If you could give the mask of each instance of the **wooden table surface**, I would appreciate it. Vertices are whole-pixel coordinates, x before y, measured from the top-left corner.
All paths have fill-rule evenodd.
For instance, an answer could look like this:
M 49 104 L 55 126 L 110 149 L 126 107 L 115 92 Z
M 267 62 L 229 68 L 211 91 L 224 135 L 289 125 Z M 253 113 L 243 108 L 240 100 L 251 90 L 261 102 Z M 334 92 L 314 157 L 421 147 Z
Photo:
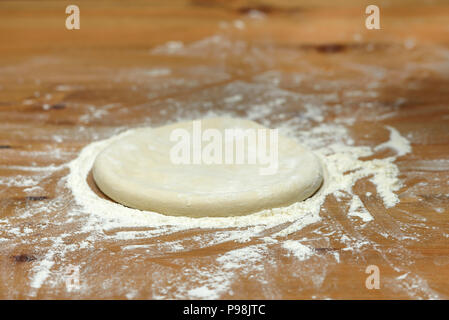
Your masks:
M 81 30 L 68 31 L 65 27 L 65 1 L 0 1 L 0 299 L 119 298 L 191 298 L 188 288 L 207 284 L 222 274 L 227 285 L 223 290 L 211 292 L 210 298 L 266 299 L 377 299 L 449 298 L 449 3 L 445 1 L 220 1 L 193 0 L 184 1 L 77 1 L 81 14 Z M 236 116 L 245 116 L 245 108 L 234 109 L 222 105 L 229 88 L 244 95 L 258 84 L 264 84 L 263 91 L 252 91 L 268 102 L 280 91 L 305 95 L 328 110 L 322 122 L 330 123 L 351 116 L 357 120 L 346 125 L 356 145 L 375 146 L 389 139 L 385 125 L 393 126 L 412 143 L 412 152 L 396 160 L 403 186 L 397 193 L 401 201 L 395 207 L 386 209 L 378 197 L 363 197 L 368 191 L 376 194 L 375 186 L 366 179 L 357 182 L 354 189 L 375 219 L 366 225 L 347 216 L 348 205 L 328 197 L 320 221 L 290 235 L 287 239 L 298 239 L 316 251 L 309 260 L 299 261 L 285 255 L 274 243 L 262 269 L 245 271 L 245 267 L 230 274 L 215 265 L 217 256 L 234 248 L 256 245 L 262 240 L 256 238 L 244 243 L 228 239 L 213 245 L 171 253 L 161 251 L 157 254 L 122 248 L 136 242 L 92 235 L 84 228 L 89 212 L 73 216 L 74 199 L 63 183 L 69 171 L 64 165 L 76 157 L 84 146 L 128 128 L 146 125 L 162 125 L 180 116 L 201 115 L 220 110 Z M 188 232 L 138 240 L 148 245 L 184 240 L 196 236 L 218 237 L 217 230 L 193 230 Z M 81 290 L 69 291 L 60 276 L 68 265 L 80 266 Z M 381 30 L 366 30 L 365 25 L 365 6 L 375 2 L 381 8 Z M 381 289 L 369 291 L 365 286 L 367 265 L 378 265 L 381 273 Z M 357 243 L 370 242 L 356 250 L 348 250 L 342 236 Z M 268 111 L 265 117 L 276 125 L 283 122 Z M 290 111 L 301 106 L 289 105 Z

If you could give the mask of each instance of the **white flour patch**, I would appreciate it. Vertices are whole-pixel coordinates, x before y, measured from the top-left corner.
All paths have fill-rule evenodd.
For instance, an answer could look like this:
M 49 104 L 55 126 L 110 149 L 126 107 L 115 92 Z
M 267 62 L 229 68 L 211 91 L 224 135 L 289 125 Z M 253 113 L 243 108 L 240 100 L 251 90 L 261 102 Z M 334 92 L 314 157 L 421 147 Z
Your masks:
M 366 208 L 364 206 L 359 197 L 355 195 L 353 197 L 351 201 L 349 210 L 348 215 L 350 216 L 354 216 L 359 217 L 359 218 L 363 220 L 361 221 L 368 222 L 374 219 L 373 218 Z
M 36 187 L 36 186 L 42 179 L 42 177 L 33 176 L 15 175 L 17 176 L 5 177 L 0 177 L 0 185 L 4 185 L 8 187 Z
M 54 264 L 53 258 L 55 254 L 55 252 L 51 251 L 49 251 L 46 255 L 43 260 L 36 265 L 35 265 L 33 269 L 34 273 L 33 278 L 32 276 L 30 287 L 35 290 L 32 290 L 31 295 L 34 296 L 36 295 L 37 291 L 42 285 L 45 281 L 50 275 L 51 271 L 51 269 Z
M 257 268 L 260 272 L 263 266 L 257 264 L 264 259 L 265 255 L 266 247 L 259 245 L 254 245 L 230 251 L 223 255 L 222 255 L 215 260 L 222 264 L 222 269 L 233 269 L 244 268 L 248 261 L 250 265 L 258 266 Z M 249 272 L 249 270 L 245 270 L 243 271 Z
M 383 143 L 379 145 L 375 148 L 376 151 L 379 150 L 386 148 L 390 148 L 396 151 L 398 157 L 405 155 L 411 152 L 412 148 L 410 143 L 405 137 L 401 136 L 399 132 L 394 128 L 389 126 L 387 126 L 387 128 L 390 132 L 390 139 L 386 142 Z
M 195 299 L 217 299 L 220 297 L 217 293 L 217 288 L 210 289 L 207 285 L 200 287 L 192 289 L 188 291 L 188 296 L 189 296 Z
M 298 241 L 292 240 L 286 240 L 285 242 L 284 240 L 282 247 L 286 249 L 289 253 L 301 261 L 307 260 L 309 257 L 313 255 L 313 250 L 309 247 L 302 244 Z

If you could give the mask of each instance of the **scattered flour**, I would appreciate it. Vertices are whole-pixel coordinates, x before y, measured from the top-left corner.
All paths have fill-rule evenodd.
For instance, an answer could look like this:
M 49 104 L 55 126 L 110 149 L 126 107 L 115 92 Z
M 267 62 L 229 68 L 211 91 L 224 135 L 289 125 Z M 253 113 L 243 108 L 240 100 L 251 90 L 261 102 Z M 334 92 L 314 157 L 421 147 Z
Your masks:
M 208 286 L 204 286 L 196 288 L 195 288 L 188 291 L 188 296 L 190 296 L 195 299 L 218 299 L 219 297 L 217 294 L 216 289 L 209 289 Z
M 90 218 L 82 231 L 89 232 L 95 230 L 98 234 L 121 228 L 151 228 L 151 231 L 127 232 L 120 232 L 108 237 L 116 239 L 134 239 L 144 237 L 149 238 L 165 234 L 194 229 L 217 229 L 214 242 L 227 241 L 235 241 L 243 243 L 260 237 L 269 229 L 285 225 L 276 232 L 264 237 L 265 244 L 276 243 L 279 239 L 287 236 L 321 220 L 320 211 L 325 200 L 329 194 L 337 194 L 342 192 L 352 195 L 348 215 L 360 217 L 365 223 L 373 219 L 357 195 L 353 194 L 352 188 L 355 182 L 363 178 L 371 178 L 384 202 L 385 207 L 392 206 L 400 200 L 394 192 L 401 186 L 397 176 L 399 172 L 394 162 L 394 157 L 362 161 L 359 158 L 374 154 L 374 150 L 364 146 L 355 146 L 344 143 L 348 138 L 347 128 L 340 125 L 319 124 L 310 131 L 297 132 L 290 124 L 279 128 L 285 133 L 294 132 L 296 139 L 310 148 L 321 158 L 327 170 L 324 184 L 317 194 L 306 200 L 287 207 L 268 210 L 245 216 L 218 218 L 195 218 L 166 216 L 153 212 L 146 212 L 129 208 L 99 197 L 91 190 L 86 180 L 97 154 L 107 146 L 123 136 L 131 133 L 132 129 L 117 136 L 90 144 L 83 149 L 77 158 L 68 164 L 70 172 L 67 178 L 67 183 L 81 211 L 90 213 Z M 267 245 L 253 246 L 227 252 L 216 259 L 219 264 L 218 269 L 203 271 L 196 275 L 192 275 L 192 279 L 198 278 L 200 282 L 206 282 L 202 286 L 194 288 L 185 288 L 184 293 L 178 292 L 185 287 L 177 287 L 177 298 L 188 297 L 213 299 L 228 291 L 237 270 L 263 271 L 263 261 L 269 249 Z M 313 249 L 293 240 L 281 240 L 282 247 L 299 260 L 305 260 L 314 254 Z M 184 249 L 180 242 L 167 245 L 166 253 Z M 233 227 L 233 232 L 225 232 L 223 240 L 219 240 L 220 231 Z M 197 247 L 204 246 L 203 239 L 198 239 Z M 341 258 L 336 251 L 333 255 L 337 262 Z
M 78 232 L 91 234 L 86 240 L 73 247 L 61 246 L 65 235 L 53 239 L 52 249 L 33 268 L 30 296 L 35 296 L 42 285 L 56 274 L 54 269 L 56 253 L 60 259 L 65 253 L 80 248 L 86 248 L 98 238 L 119 241 L 138 239 L 147 239 L 193 229 L 216 230 L 213 237 L 199 236 L 183 241 L 122 246 L 124 250 L 144 250 L 149 254 L 155 251 L 168 253 L 203 247 L 230 241 L 243 244 L 254 239 L 261 239 L 264 244 L 247 246 L 219 255 L 216 259 L 217 264 L 209 270 L 197 270 L 190 268 L 190 279 L 200 285 L 196 287 L 188 284 L 176 287 L 175 298 L 202 298 L 211 299 L 218 298 L 225 292 L 231 295 L 230 287 L 238 270 L 261 275 L 258 281 L 263 282 L 263 270 L 270 247 L 279 243 L 291 255 L 302 261 L 311 257 L 314 253 L 314 249 L 292 240 L 284 239 L 289 235 L 322 220 L 320 213 L 324 202 L 329 194 L 338 195 L 342 193 L 351 195 L 348 215 L 360 217 L 365 223 L 373 219 L 357 195 L 353 193 L 352 188 L 355 182 L 363 178 L 370 178 L 384 202 L 385 207 L 392 206 L 400 200 L 395 193 L 401 184 L 398 178 L 399 171 L 394 163 L 395 157 L 389 157 L 384 159 L 364 160 L 359 159 L 374 154 L 374 150 L 365 146 L 357 146 L 350 143 L 349 133 L 343 125 L 335 124 L 319 124 L 307 131 L 298 131 L 294 124 L 303 123 L 301 118 L 296 123 L 286 122 L 278 126 L 282 132 L 294 138 L 314 151 L 321 159 L 327 169 L 324 184 L 317 194 L 306 200 L 287 207 L 268 210 L 245 216 L 218 218 L 198 218 L 174 217 L 128 208 L 97 196 L 88 185 L 87 178 L 97 154 L 112 142 L 133 131 L 129 130 L 115 136 L 89 144 L 80 152 L 77 158 L 65 165 L 41 167 L 14 167 L 13 171 L 19 169 L 37 173 L 44 172 L 51 173 L 68 167 L 71 171 L 61 182 L 66 184 L 73 196 L 75 205 L 67 212 L 73 221 L 81 214 L 89 213 L 88 218 Z M 0 183 L 9 186 L 16 185 L 27 186 L 31 192 L 38 182 L 25 177 L 17 176 L 13 178 L 4 178 Z M 46 212 L 60 204 L 51 202 L 45 205 L 32 204 L 22 213 L 21 217 L 38 212 Z M 156 282 L 153 289 L 154 297 L 165 298 L 169 292 L 162 290 Z M 254 105 L 253 111 L 248 111 L 249 118 L 257 116 L 258 105 Z M 405 143 L 401 136 L 393 135 L 396 148 L 398 142 Z M 16 234 L 30 234 L 33 230 L 17 229 Z M 228 103 L 239 103 L 243 98 L 233 97 Z M 279 99 L 274 99 L 271 109 L 283 102 Z M 340 260 L 339 252 L 333 252 L 335 262 Z M 402 155 L 406 150 L 400 145 Z M 277 230 L 267 234 L 270 229 Z M 133 227 L 140 231 L 132 231 Z
M 396 151 L 398 157 L 402 156 L 411 152 L 412 148 L 410 142 L 405 137 L 401 136 L 399 132 L 394 128 L 390 126 L 387 126 L 387 128 L 390 132 L 390 138 L 388 141 L 383 143 L 379 145 L 375 148 L 376 151 L 379 150 L 386 148 L 390 148 Z
M 366 223 L 374 219 L 352 188 L 359 179 L 368 178 L 373 182 L 386 208 L 391 207 L 399 202 L 396 192 L 402 185 L 398 178 L 399 171 L 395 163 L 396 158 L 412 151 L 409 142 L 390 126 L 390 140 L 374 148 L 355 145 L 345 124 L 333 123 L 322 123 L 324 117 L 322 108 L 314 108 L 313 104 L 305 103 L 303 116 L 279 122 L 276 126 L 283 133 L 295 139 L 315 152 L 326 167 L 325 182 L 319 192 L 307 200 L 282 208 L 267 210 L 245 216 L 218 218 L 199 218 L 175 217 L 128 208 L 97 196 L 87 183 L 87 178 L 97 154 L 110 144 L 133 131 L 132 129 L 106 139 L 94 142 L 83 148 L 76 158 L 67 164 L 42 167 L 16 166 L 2 166 L 6 170 L 23 170 L 25 174 L 0 178 L 0 185 L 24 187 L 27 193 L 39 192 L 40 180 L 54 172 L 69 168 L 69 174 L 59 182 L 71 191 L 74 202 L 70 206 L 67 213 L 69 220 L 77 220 L 82 215 L 87 218 L 77 232 L 90 234 L 88 238 L 75 246 L 60 246 L 67 234 L 54 238 L 50 251 L 39 261 L 34 263 L 30 295 L 35 296 L 43 283 L 56 283 L 55 257 L 62 259 L 65 253 L 82 248 L 89 248 L 92 242 L 103 239 L 118 242 L 145 238 L 146 244 L 131 244 L 122 246 L 123 250 L 143 250 L 148 254 L 155 252 L 164 254 L 180 252 L 194 248 L 206 247 L 230 241 L 241 243 L 243 247 L 218 255 L 213 266 L 206 270 L 186 269 L 192 282 L 177 286 L 173 296 L 158 283 L 153 284 L 153 297 L 197 298 L 214 299 L 225 293 L 232 295 L 231 285 L 238 273 L 258 274 L 258 282 L 270 281 L 263 276 L 264 266 L 272 246 L 280 246 L 290 255 L 303 262 L 315 254 L 314 248 L 306 246 L 297 241 L 285 239 L 291 234 L 299 231 L 306 226 L 322 221 L 321 209 L 328 196 L 333 195 L 338 199 L 342 194 L 350 197 L 348 215 L 357 217 Z M 229 92 L 224 102 L 232 109 L 244 104 L 247 118 L 274 127 L 263 119 L 302 97 L 277 88 L 269 91 L 270 85 L 251 85 L 239 82 L 226 88 Z M 148 242 L 152 238 L 194 229 L 215 230 L 211 237 L 205 235 L 166 243 Z M 66 200 L 62 199 L 42 204 L 32 203 L 18 213 L 20 217 L 46 212 L 65 204 Z M 360 159 L 374 155 L 375 151 L 387 147 L 396 151 L 397 156 L 370 160 Z M 90 106 L 82 121 L 99 118 L 108 112 L 98 113 Z M 33 233 L 31 228 L 18 228 L 8 230 L 16 236 Z M 258 91 L 268 96 L 260 98 L 268 102 L 248 101 L 249 96 L 259 97 Z M 264 244 L 244 246 L 248 241 L 260 239 Z M 220 115 L 234 116 L 229 114 L 209 112 L 205 116 L 214 117 Z M 348 238 L 348 246 L 362 246 L 364 241 L 355 243 Z M 136 295 L 134 288 L 130 288 L 125 296 L 130 297 Z M 335 261 L 340 262 L 339 252 L 332 252 Z M 177 120 L 185 120 L 185 114 L 179 114 Z M 315 123 L 306 130 L 301 128 L 307 127 L 309 123 Z M 232 93 L 243 88 L 243 93 Z M 196 116 L 193 111 L 189 116 Z
M 362 202 L 358 196 L 354 195 L 351 201 L 349 210 L 348 215 L 351 216 L 355 216 L 361 218 L 363 222 L 368 222 L 372 220 L 373 220 L 373 218 L 366 208 L 364 206 Z
M 268 228 L 288 222 L 294 222 L 287 228 L 278 232 L 277 236 L 284 236 L 299 230 L 305 226 L 320 220 L 319 211 L 327 195 L 337 191 L 344 191 L 351 194 L 351 188 L 356 181 L 362 178 L 372 176 L 371 180 L 375 183 L 387 207 L 392 206 L 399 201 L 395 192 L 400 186 L 397 176 L 399 172 L 392 158 L 361 161 L 359 157 L 371 155 L 372 151 L 365 147 L 358 147 L 335 143 L 329 147 L 313 150 L 320 157 L 327 168 L 327 176 L 324 184 L 318 193 L 313 197 L 302 202 L 296 203 L 284 208 L 276 208 L 245 216 L 218 218 L 195 218 L 166 216 L 161 214 L 129 208 L 99 197 L 92 191 L 86 180 L 97 154 L 110 144 L 134 131 L 130 130 L 121 134 L 102 141 L 94 142 L 83 149 L 77 158 L 68 164 L 71 172 L 68 176 L 67 183 L 73 194 L 76 202 L 84 211 L 92 214 L 91 224 L 87 228 L 96 227 L 100 231 L 116 228 L 143 226 L 158 228 L 158 233 L 171 232 L 199 228 L 216 228 L 262 226 Z M 248 240 L 247 232 L 243 231 L 241 240 Z M 261 230 L 257 229 L 250 237 L 257 236 Z M 309 137 L 300 140 L 304 143 L 310 138 L 309 133 L 304 133 Z M 339 127 L 337 131 L 343 129 Z
M 227 269 L 235 269 L 244 267 L 243 261 L 243 259 L 253 265 L 258 265 L 255 263 L 262 261 L 264 258 L 264 252 L 265 246 L 261 246 L 253 245 L 255 246 L 250 246 L 230 251 L 216 259 L 216 261 L 222 264 L 222 268 Z M 261 267 L 263 266 L 259 266 L 259 271 Z
M 291 240 L 287 240 L 285 241 L 284 241 L 282 247 L 289 251 L 289 253 L 296 257 L 298 260 L 303 261 L 309 258 L 313 254 L 313 250 L 311 248 L 304 245 L 297 241 Z
M 362 252 L 365 247 L 379 250 L 379 255 L 386 256 L 374 243 L 359 235 L 366 228 L 371 228 L 388 237 L 396 236 L 391 230 L 376 229 L 376 215 L 370 213 L 361 200 L 362 195 L 382 200 L 377 204 L 381 209 L 393 207 L 399 203 L 398 191 L 401 187 L 396 159 L 413 151 L 410 142 L 393 127 L 386 127 L 390 134 L 389 140 L 375 147 L 359 145 L 353 140 L 349 129 L 361 115 L 347 115 L 345 110 L 354 110 L 344 105 L 336 91 L 345 85 L 345 80 L 339 80 L 334 88 L 331 81 L 318 81 L 326 76 L 318 67 L 311 72 L 289 74 L 274 70 L 257 73 L 257 64 L 264 65 L 263 70 L 269 70 L 269 60 L 244 41 L 231 41 L 221 34 L 190 43 L 172 41 L 151 50 L 150 54 L 195 57 L 215 56 L 221 63 L 231 56 L 248 57 L 246 63 L 254 68 L 254 78 L 248 82 L 237 80 L 209 89 L 201 89 L 195 99 L 187 95 L 177 99 L 176 95 L 162 101 L 161 115 L 170 115 L 170 121 L 189 120 L 202 117 L 228 116 L 249 118 L 269 127 L 276 127 L 316 153 L 327 168 L 325 183 L 317 194 L 305 201 L 287 207 L 263 211 L 243 217 L 211 218 L 168 217 L 154 212 L 146 212 L 128 208 L 97 196 L 91 189 L 86 180 L 96 156 L 102 149 L 133 130 L 114 135 L 125 127 L 117 127 L 101 133 L 82 126 L 78 133 L 91 141 L 98 140 L 84 147 L 73 161 L 62 165 L 52 164 L 44 167 L 1 165 L 0 170 L 21 170 L 21 175 L 0 177 L 0 186 L 6 188 L 23 188 L 27 195 L 39 195 L 41 179 L 57 172 L 69 172 L 60 179 L 56 187 L 62 190 L 55 199 L 31 202 L 15 210 L 16 218 L 25 219 L 34 215 L 44 215 L 43 224 L 53 221 L 51 215 L 64 214 L 64 223 L 78 222 L 80 226 L 75 233 L 88 235 L 79 242 L 69 245 L 63 241 L 71 235 L 61 234 L 44 239 L 52 244 L 39 260 L 32 262 L 30 296 L 36 296 L 40 288 L 60 283 L 61 271 L 66 254 L 93 248 L 96 241 L 109 241 L 120 247 L 120 251 L 130 254 L 137 252 L 135 257 L 156 257 L 231 243 L 233 247 L 212 254 L 206 266 L 184 265 L 182 275 L 165 270 L 152 272 L 151 298 L 180 298 L 216 299 L 226 294 L 232 296 L 232 286 L 239 275 L 254 276 L 258 283 L 266 283 L 271 280 L 264 277 L 266 266 L 277 266 L 273 253 L 294 257 L 297 261 L 311 262 L 313 256 L 322 259 L 314 245 L 303 245 L 300 240 L 290 240 L 290 235 L 302 231 L 307 226 L 317 225 L 316 235 L 323 243 L 331 236 L 340 238 L 345 247 L 328 253 L 333 263 L 339 263 L 343 256 Z M 343 91 L 345 101 L 365 99 L 358 108 L 370 116 L 391 118 L 395 112 L 380 113 L 375 102 L 368 100 L 377 98 L 376 86 L 388 77 L 388 68 L 353 64 L 351 69 L 376 77 L 372 88 Z M 172 79 L 177 71 L 161 67 L 128 75 L 133 82 L 153 83 L 151 95 L 170 86 L 183 87 L 197 78 L 186 73 L 177 79 Z M 396 261 L 392 264 L 404 285 L 399 289 L 397 282 L 384 284 L 415 297 L 438 297 L 421 278 Z M 11 225 L 13 218 L 5 217 L 0 220 L 2 246 L 38 231 L 37 226 Z M 113 112 L 124 110 L 85 105 L 78 119 L 82 123 L 103 119 Z M 348 208 L 343 217 L 356 217 L 345 221 L 358 232 L 349 232 L 333 218 L 334 213 L 324 203 L 331 197 Z M 315 83 L 314 90 L 331 89 L 326 93 L 300 93 L 279 87 L 288 87 L 288 83 L 299 84 Z M 443 172 L 449 165 L 446 159 L 416 162 L 421 166 L 416 168 Z M 353 186 L 363 178 L 373 182 L 376 191 L 357 194 Z M 159 241 L 158 237 L 175 235 L 178 231 L 199 230 L 204 232 L 171 241 Z M 324 279 L 329 261 L 313 265 L 313 274 L 318 284 Z M 123 289 L 123 297 L 136 298 L 139 292 L 131 284 Z M 364 160 L 387 148 L 394 152 L 394 156 Z M 57 92 L 67 92 L 83 88 L 64 84 L 55 87 Z M 329 108 L 325 102 L 332 102 L 335 121 L 327 121 Z M 233 23 L 233 29 L 242 30 L 250 26 L 242 22 Z M 194 72 L 216 74 L 219 70 L 199 69 Z M 64 134 L 50 138 L 57 143 L 64 141 Z M 213 103 L 222 103 L 220 111 L 211 111 Z M 151 119 L 142 119 L 142 125 L 151 125 Z M 277 297 L 276 293 L 266 292 L 265 297 Z M 225 71 L 220 75 L 220 80 L 229 78 Z M 436 207 L 435 212 L 443 213 L 444 209 Z M 413 219 L 413 223 L 420 223 L 426 220 Z M 365 223 L 351 223 L 358 219 Z M 35 102 L 26 100 L 24 105 Z

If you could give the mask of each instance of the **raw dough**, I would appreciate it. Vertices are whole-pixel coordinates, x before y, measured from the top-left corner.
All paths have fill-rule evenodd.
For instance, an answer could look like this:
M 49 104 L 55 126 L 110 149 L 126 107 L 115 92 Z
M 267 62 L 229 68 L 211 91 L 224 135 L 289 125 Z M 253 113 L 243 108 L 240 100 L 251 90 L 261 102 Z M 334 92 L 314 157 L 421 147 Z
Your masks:
M 170 150 L 178 142 L 169 140 L 174 129 L 183 128 L 192 133 L 193 121 L 188 121 L 156 128 L 138 128 L 130 131 L 108 146 L 97 156 L 93 168 L 93 178 L 102 192 L 114 200 L 128 207 L 152 211 L 168 215 L 198 217 L 211 216 L 234 216 L 247 214 L 266 209 L 286 206 L 309 197 L 319 189 L 323 180 L 323 171 L 320 161 L 316 156 L 299 145 L 294 140 L 278 135 L 278 169 L 275 174 L 261 175 L 259 169 L 268 165 L 254 164 L 175 164 L 170 160 Z M 213 118 L 201 120 L 203 133 L 208 128 L 219 129 L 221 133 L 226 129 L 234 128 L 251 129 L 267 129 L 253 121 L 228 118 Z

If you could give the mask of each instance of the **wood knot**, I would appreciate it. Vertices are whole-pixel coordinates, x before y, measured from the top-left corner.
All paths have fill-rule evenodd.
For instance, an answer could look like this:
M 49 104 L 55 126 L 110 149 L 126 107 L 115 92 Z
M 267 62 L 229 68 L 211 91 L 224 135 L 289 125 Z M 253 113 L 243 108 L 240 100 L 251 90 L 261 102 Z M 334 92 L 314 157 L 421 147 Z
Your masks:
M 34 255 L 26 254 L 19 254 L 21 255 L 16 255 L 12 256 L 12 258 L 15 262 L 19 263 L 30 262 L 37 260 L 37 259 Z
M 59 103 L 51 105 L 51 109 L 58 110 L 65 109 L 66 107 L 66 105 L 62 103 Z
M 248 14 L 254 11 L 260 12 L 267 15 L 272 14 L 278 13 L 281 14 L 292 14 L 303 11 L 302 10 L 302 8 L 296 7 L 278 7 L 265 4 L 258 4 L 260 5 L 249 6 L 245 6 L 237 8 L 237 12 L 241 14 Z
M 48 199 L 48 197 L 46 196 L 28 196 L 27 195 L 26 200 L 31 201 L 39 201 Z
M 317 52 L 325 54 L 339 53 L 344 51 L 349 47 L 345 44 L 334 43 L 330 43 L 328 44 L 321 44 L 314 46 L 314 48 Z

